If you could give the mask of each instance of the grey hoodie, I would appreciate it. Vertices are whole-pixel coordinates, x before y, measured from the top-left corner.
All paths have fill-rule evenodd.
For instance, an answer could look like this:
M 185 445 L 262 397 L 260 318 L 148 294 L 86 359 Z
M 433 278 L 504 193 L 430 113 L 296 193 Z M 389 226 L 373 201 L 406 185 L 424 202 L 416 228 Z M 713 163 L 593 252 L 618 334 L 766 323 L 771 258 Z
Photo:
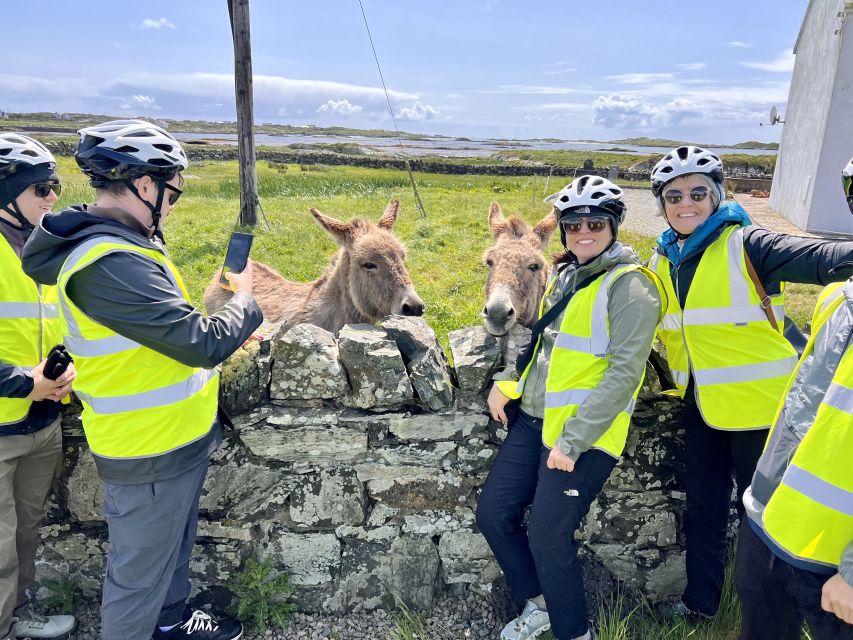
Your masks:
M 189 366 L 211 368 L 219 364 L 241 346 L 262 323 L 262 313 L 251 296 L 237 292 L 217 314 L 207 317 L 185 300 L 181 291 L 174 286 L 163 267 L 140 255 L 126 252 L 116 252 L 105 256 L 73 275 L 66 288 L 67 296 L 88 316 L 119 334 Z M 55 284 L 66 257 L 80 243 L 95 236 L 111 236 L 144 248 L 167 252 L 159 242 L 149 237 L 150 230 L 128 213 L 120 209 L 109 209 L 80 205 L 44 217 L 24 247 L 22 261 L 24 271 L 38 283 Z M 203 462 L 221 438 L 221 427 L 217 424 L 205 437 L 168 454 L 139 460 L 94 458 L 103 479 L 118 484 L 141 484 L 174 477 Z
M 576 415 L 567 421 L 556 443 L 558 450 L 575 460 L 601 437 L 619 413 L 629 402 L 645 367 L 660 316 L 661 299 L 657 289 L 644 274 L 632 272 L 617 279 L 611 287 L 608 298 L 608 315 L 610 323 L 610 366 L 593 394 L 580 406 Z M 641 264 L 633 249 L 616 242 L 605 252 L 584 266 L 569 265 L 560 273 L 558 283 L 545 301 L 546 311 L 590 276 L 621 264 Z M 540 346 L 525 383 L 520 406 L 525 413 L 541 419 L 544 415 L 545 386 L 551 354 L 565 311 L 543 331 Z M 518 375 L 512 365 L 497 375 L 494 379 L 508 379 Z

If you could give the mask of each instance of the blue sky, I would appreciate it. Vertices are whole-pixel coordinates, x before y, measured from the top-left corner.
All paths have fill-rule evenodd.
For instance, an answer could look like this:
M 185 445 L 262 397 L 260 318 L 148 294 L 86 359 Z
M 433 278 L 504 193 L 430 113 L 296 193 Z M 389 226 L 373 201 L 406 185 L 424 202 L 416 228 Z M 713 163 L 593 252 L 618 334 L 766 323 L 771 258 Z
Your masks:
M 430 2 L 362 0 L 401 130 L 478 137 L 609 139 L 640 135 L 716 143 L 779 139 L 781 127 L 758 127 L 773 104 L 784 114 L 794 57 L 791 53 L 809 0 L 717 0 L 713 2 L 601 0 L 593 1 L 434 0 Z M 76 111 L 136 116 L 233 120 L 233 56 L 226 0 L 149 0 L 139 3 L 93 0 L 3 3 L 5 64 L 0 74 L 0 108 L 13 111 Z M 256 121 L 391 129 L 391 123 L 357 0 L 250 0 Z

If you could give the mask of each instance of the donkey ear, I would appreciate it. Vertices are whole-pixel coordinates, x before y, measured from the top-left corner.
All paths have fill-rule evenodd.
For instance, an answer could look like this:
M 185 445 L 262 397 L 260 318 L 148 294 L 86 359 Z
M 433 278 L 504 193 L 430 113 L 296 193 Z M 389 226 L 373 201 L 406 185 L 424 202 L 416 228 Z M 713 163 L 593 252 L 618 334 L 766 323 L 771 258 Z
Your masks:
M 549 214 L 544 217 L 536 226 L 533 231 L 536 236 L 540 239 L 542 248 L 546 247 L 550 241 L 551 237 L 557 226 L 558 222 L 557 218 L 553 210 Z
M 312 207 L 310 211 L 315 219 L 335 240 L 338 245 L 342 246 L 348 243 L 352 237 L 352 228 L 350 224 L 330 217 L 325 215 L 316 209 Z
M 496 202 L 492 202 L 489 211 L 489 222 L 494 239 L 496 239 L 502 234 L 506 232 L 508 228 L 505 218 L 503 216 L 501 206 Z
M 390 231 L 393 227 L 396 221 L 399 207 L 399 199 L 391 199 L 388 204 L 383 214 L 377 223 L 379 227 Z

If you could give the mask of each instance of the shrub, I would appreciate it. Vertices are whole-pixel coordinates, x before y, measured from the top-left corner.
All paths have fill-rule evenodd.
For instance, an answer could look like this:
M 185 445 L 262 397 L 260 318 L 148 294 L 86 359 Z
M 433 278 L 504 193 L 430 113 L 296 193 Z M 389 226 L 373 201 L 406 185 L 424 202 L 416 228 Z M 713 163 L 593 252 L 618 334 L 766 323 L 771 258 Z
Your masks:
M 284 627 L 289 616 L 296 608 L 294 604 L 286 602 L 285 598 L 292 594 L 293 590 L 288 573 L 271 576 L 272 568 L 270 560 L 260 563 L 253 559 L 248 559 L 242 572 L 232 577 L 228 586 L 237 598 L 236 603 L 232 604 L 231 612 L 236 618 L 257 628 L 263 628 L 271 624 L 280 628 Z

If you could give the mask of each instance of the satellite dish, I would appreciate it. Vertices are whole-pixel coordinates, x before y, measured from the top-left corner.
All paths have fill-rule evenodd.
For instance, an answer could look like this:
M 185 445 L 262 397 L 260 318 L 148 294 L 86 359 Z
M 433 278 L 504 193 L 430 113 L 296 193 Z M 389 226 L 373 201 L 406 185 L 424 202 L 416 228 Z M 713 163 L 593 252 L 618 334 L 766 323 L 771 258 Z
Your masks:
M 778 111 L 775 105 L 771 107 L 770 114 L 770 125 L 774 125 L 780 123 L 784 124 L 784 120 L 779 116 Z

